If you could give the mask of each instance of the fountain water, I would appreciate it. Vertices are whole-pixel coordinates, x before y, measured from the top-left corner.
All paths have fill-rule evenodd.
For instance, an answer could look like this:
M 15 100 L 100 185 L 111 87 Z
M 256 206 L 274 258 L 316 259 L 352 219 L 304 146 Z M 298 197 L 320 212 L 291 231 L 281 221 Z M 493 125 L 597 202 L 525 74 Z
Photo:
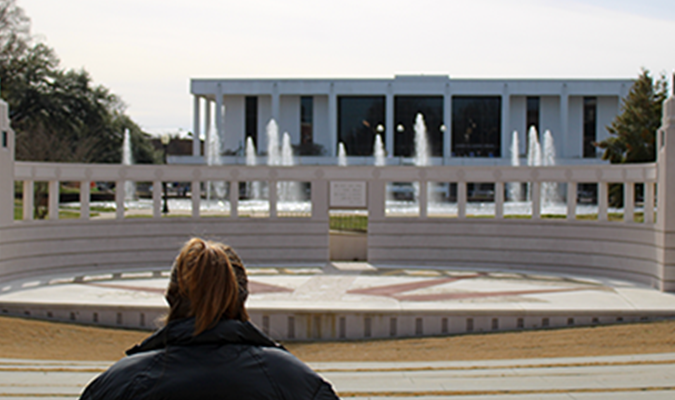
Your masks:
M 414 128 L 415 134 L 414 141 L 415 145 L 415 149 L 414 164 L 417 166 L 429 166 L 429 148 L 427 135 L 427 131 L 423 115 L 419 112 L 416 117 Z
M 221 144 L 219 135 L 211 129 L 208 136 L 211 139 L 208 147 L 209 150 L 207 154 L 207 165 L 212 166 L 217 166 L 222 165 L 221 152 Z M 225 197 L 225 183 L 221 181 L 216 182 L 211 182 L 207 187 L 207 199 L 211 200 L 214 193 L 217 199 L 221 199 Z
M 374 157 L 374 166 L 385 166 L 386 164 L 385 153 L 382 138 L 380 134 L 377 134 L 375 137 L 373 153 Z
M 287 203 L 299 201 L 300 194 L 298 182 L 278 182 L 279 201 Z M 281 166 L 293 166 L 294 164 L 293 153 L 290 136 L 286 131 L 282 137 L 281 160 Z
M 293 166 L 294 164 L 293 153 L 290 136 L 288 132 L 284 132 L 282 139 L 281 158 L 281 165 L 286 166 Z
M 533 126 L 531 126 L 528 132 L 528 140 L 527 163 L 528 166 L 541 166 L 541 148 L 536 128 Z
M 133 165 L 133 157 L 131 144 L 130 133 L 128 129 L 125 129 L 123 138 L 122 155 L 122 165 Z M 125 201 L 134 200 L 135 196 L 136 188 L 135 182 L 131 181 L 125 181 L 124 187 L 125 191 Z
M 347 166 L 347 156 L 345 147 L 343 142 L 340 142 L 338 146 L 338 166 Z
M 254 166 L 257 164 L 256 153 L 255 145 L 254 145 L 252 137 L 248 136 L 246 142 L 245 154 L 246 156 L 246 166 Z M 260 199 L 260 186 L 258 181 L 249 183 L 248 190 L 248 194 L 249 198 L 254 199 Z
M 556 162 L 555 145 L 554 147 L 553 137 L 550 131 L 546 129 L 544 136 L 544 141 L 542 161 L 542 165 L 547 166 L 554 166 Z M 558 183 L 554 182 L 547 182 L 542 185 L 542 201 L 545 206 L 551 204 L 560 202 L 560 198 L 558 190 Z
M 531 126 L 528 132 L 527 166 L 541 166 L 541 149 L 536 128 L 533 126 Z M 527 186 L 527 199 L 528 201 L 532 199 L 531 192 L 531 186 L 529 183 Z
M 419 167 L 424 167 L 429 165 L 430 151 L 428 141 L 427 130 L 423 115 L 418 113 L 415 120 L 414 129 L 415 133 L 414 140 L 415 147 L 414 164 Z M 430 182 L 427 186 L 427 194 L 428 204 L 437 203 L 436 199 L 433 198 L 433 188 L 434 184 Z M 415 198 L 419 203 L 419 183 L 415 182 L 414 185 Z
M 279 165 L 280 163 L 279 137 L 278 132 L 278 126 L 275 120 L 271 119 L 268 124 L 266 128 L 267 138 L 267 165 L 272 166 Z
M 545 130 L 543 152 L 539 141 L 536 129 L 532 126 L 528 133 L 528 147 L 527 162 L 528 166 L 556 166 L 556 158 L 553 137 L 549 130 Z M 542 194 L 541 198 L 543 207 L 548 207 L 561 201 L 558 191 L 558 184 L 554 182 L 546 182 L 542 184 Z M 531 194 L 528 188 L 528 196 L 531 200 Z
M 518 131 L 514 131 L 512 135 L 512 141 L 510 150 L 511 154 L 511 166 L 520 166 L 519 149 Z M 521 182 L 513 182 L 508 184 L 508 201 L 520 201 L 521 197 Z

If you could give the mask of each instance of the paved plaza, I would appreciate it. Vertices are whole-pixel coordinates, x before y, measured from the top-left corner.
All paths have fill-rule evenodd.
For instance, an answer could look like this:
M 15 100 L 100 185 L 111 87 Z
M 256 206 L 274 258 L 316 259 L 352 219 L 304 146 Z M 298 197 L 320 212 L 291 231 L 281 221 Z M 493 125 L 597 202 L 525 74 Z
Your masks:
M 365 399 L 386 399 L 412 397 L 425 400 L 448 398 L 496 400 L 517 399 L 654 399 L 672 399 L 675 394 L 675 352 L 671 354 L 575 358 L 448 362 L 382 363 L 315 363 L 310 365 L 333 384 L 342 398 Z M 47 398 L 76 399 L 87 383 L 111 364 L 96 362 L 34 361 L 0 359 L 0 399 L 43 399 Z
M 301 310 L 366 310 L 383 311 L 404 310 L 409 311 L 422 310 L 455 311 L 489 310 L 519 312 L 534 311 L 584 310 L 589 312 L 622 311 L 648 314 L 652 312 L 675 316 L 675 295 L 658 291 L 644 285 L 619 280 L 515 271 L 415 268 L 378 268 L 367 263 L 341 263 L 333 262 L 322 268 L 281 267 L 275 268 L 248 268 L 250 295 L 247 306 L 250 310 L 283 308 Z M 14 303 L 48 303 L 82 305 L 100 304 L 105 305 L 166 307 L 163 292 L 168 285 L 169 269 L 161 271 L 138 271 L 134 272 L 55 276 L 48 276 L 5 283 L 0 289 L 0 304 L 7 305 Z
M 675 312 L 675 296 L 642 285 L 616 280 L 512 271 L 416 268 L 378 268 L 367 263 L 333 263 L 321 268 L 249 268 L 251 295 L 247 306 L 252 310 L 280 308 L 297 310 L 301 312 L 334 309 L 364 311 L 434 311 L 452 313 L 459 311 L 507 312 L 527 315 L 534 312 L 584 310 L 590 313 L 616 312 L 655 318 Z M 668 354 L 550 359 L 444 362 L 316 363 L 312 365 L 335 386 L 343 398 L 374 399 L 413 397 L 429 400 L 456 396 L 465 399 L 668 399 L 675 397 L 675 353 Z M 5 310 L 13 304 L 68 304 L 75 308 L 95 304 L 117 307 L 165 307 L 163 293 L 168 281 L 169 270 L 139 271 L 135 272 L 58 276 L 10 282 L 0 288 L 0 304 Z M 76 398 L 88 381 L 110 365 L 106 362 L 35 361 L 0 359 L 0 398 Z

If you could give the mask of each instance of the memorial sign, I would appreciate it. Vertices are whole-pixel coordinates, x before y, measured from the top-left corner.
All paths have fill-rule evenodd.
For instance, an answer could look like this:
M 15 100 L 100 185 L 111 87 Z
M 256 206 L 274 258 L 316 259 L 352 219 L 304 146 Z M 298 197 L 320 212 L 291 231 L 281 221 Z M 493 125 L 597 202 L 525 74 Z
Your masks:
M 335 209 L 363 209 L 367 208 L 366 193 L 366 182 L 362 181 L 330 181 L 330 208 Z

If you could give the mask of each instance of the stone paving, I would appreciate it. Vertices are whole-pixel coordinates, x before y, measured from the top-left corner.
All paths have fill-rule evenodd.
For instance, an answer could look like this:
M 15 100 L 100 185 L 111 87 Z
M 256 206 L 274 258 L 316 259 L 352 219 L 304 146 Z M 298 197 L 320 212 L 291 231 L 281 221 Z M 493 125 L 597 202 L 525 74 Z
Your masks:
M 363 399 L 387 399 L 410 397 L 427 400 L 454 397 L 465 399 L 499 400 L 516 399 L 675 399 L 675 353 L 668 354 L 597 357 L 485 361 L 394 363 L 390 362 L 368 363 L 315 363 L 310 365 L 332 383 L 342 398 Z M 21 398 L 25 399 L 66 398 L 76 399 L 87 383 L 111 364 L 97 362 L 41 361 L 0 359 L 0 399 Z
M 323 268 L 249 268 L 251 296 L 247 305 L 250 309 L 284 307 L 301 309 L 322 308 L 334 309 L 413 310 L 421 309 L 440 310 L 558 310 L 562 309 L 656 311 L 675 314 L 675 295 L 661 292 L 643 285 L 617 280 L 513 271 L 477 271 L 450 268 L 442 269 L 420 268 L 377 268 L 367 263 L 333 263 Z M 14 302 L 165 306 L 163 294 L 168 282 L 168 270 L 68 276 L 52 276 L 5 283 L 0 286 L 0 304 L 10 304 Z
M 248 304 L 249 309 L 281 307 L 303 310 L 322 309 L 365 310 L 485 310 L 529 312 L 547 310 L 631 311 L 643 316 L 652 313 L 675 313 L 675 296 L 640 285 L 616 280 L 541 274 L 513 271 L 481 271 L 450 268 L 378 268 L 366 263 L 334 263 L 322 268 L 253 268 L 249 270 L 251 295 Z M 609 357 L 462 362 L 388 363 L 316 363 L 312 366 L 333 383 L 343 398 L 374 399 L 410 397 L 429 400 L 456 396 L 465 399 L 675 399 L 675 354 Z M 163 293 L 168 281 L 168 271 L 139 271 L 133 272 L 46 277 L 6 283 L 0 286 L 0 306 L 7 307 L 14 303 L 90 305 L 95 304 L 165 307 Z M 106 368 L 110 363 L 12 360 L 0 360 L 0 398 L 76 398 L 88 381 Z

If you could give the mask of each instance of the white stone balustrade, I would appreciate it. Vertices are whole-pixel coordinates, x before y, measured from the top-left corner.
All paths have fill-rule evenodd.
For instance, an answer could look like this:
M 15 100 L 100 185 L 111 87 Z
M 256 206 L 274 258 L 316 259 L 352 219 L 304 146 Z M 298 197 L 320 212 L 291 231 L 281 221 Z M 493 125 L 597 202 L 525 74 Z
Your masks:
M 249 265 L 322 265 L 329 261 L 329 187 L 331 181 L 362 181 L 367 183 L 368 239 L 368 261 L 375 264 L 416 266 L 437 265 L 561 272 L 628 279 L 670 291 L 675 290 L 675 208 L 669 206 L 675 196 L 675 176 L 668 163 L 675 163 L 675 146 L 668 146 L 668 137 L 675 136 L 675 102 L 669 98 L 664 107 L 664 123 L 658 138 L 658 164 L 535 167 L 443 166 L 420 167 L 408 166 L 355 166 L 346 168 L 336 166 L 250 167 L 235 165 L 213 166 L 191 165 L 108 165 L 13 162 L 13 134 L 4 116 L 3 130 L 9 132 L 7 146 L 0 151 L 0 280 L 45 273 L 100 270 L 122 271 L 138 267 L 168 267 L 181 243 L 194 234 L 224 241 L 235 247 Z M 407 218 L 389 217 L 385 211 L 385 190 L 387 182 L 419 182 L 421 188 L 436 182 L 457 183 L 457 218 L 429 215 L 424 193 L 418 214 Z M 208 218 L 200 215 L 200 182 L 228 181 L 231 188 L 238 188 L 238 182 L 268 181 L 270 210 L 268 218 L 250 218 L 238 214 L 238 190 L 230 190 L 230 213 L 228 218 Z M 183 218 L 161 218 L 161 191 L 153 190 L 153 218 L 125 218 L 123 181 L 151 182 L 156 190 L 163 182 L 192 182 L 192 211 Z M 311 186 L 311 218 L 278 218 L 276 183 L 285 181 L 309 182 Z M 116 219 L 90 219 L 89 182 L 116 182 Z M 533 189 L 531 218 L 504 218 L 504 185 L 513 182 L 529 183 Z M 496 189 L 494 218 L 472 218 L 467 211 L 467 183 L 494 183 Z M 540 187 L 549 182 L 567 183 L 567 218 L 542 218 Z M 58 219 L 58 182 L 81 182 L 81 218 L 73 220 Z M 598 220 L 576 219 L 576 183 L 598 183 Z M 32 182 L 49 182 L 48 220 L 32 220 Z M 608 185 L 624 184 L 624 222 L 608 221 Z M 13 221 L 14 182 L 24 182 L 23 220 Z M 633 199 L 635 184 L 644 184 L 643 224 L 634 222 L 635 205 Z M 653 201 L 658 191 L 658 214 Z

